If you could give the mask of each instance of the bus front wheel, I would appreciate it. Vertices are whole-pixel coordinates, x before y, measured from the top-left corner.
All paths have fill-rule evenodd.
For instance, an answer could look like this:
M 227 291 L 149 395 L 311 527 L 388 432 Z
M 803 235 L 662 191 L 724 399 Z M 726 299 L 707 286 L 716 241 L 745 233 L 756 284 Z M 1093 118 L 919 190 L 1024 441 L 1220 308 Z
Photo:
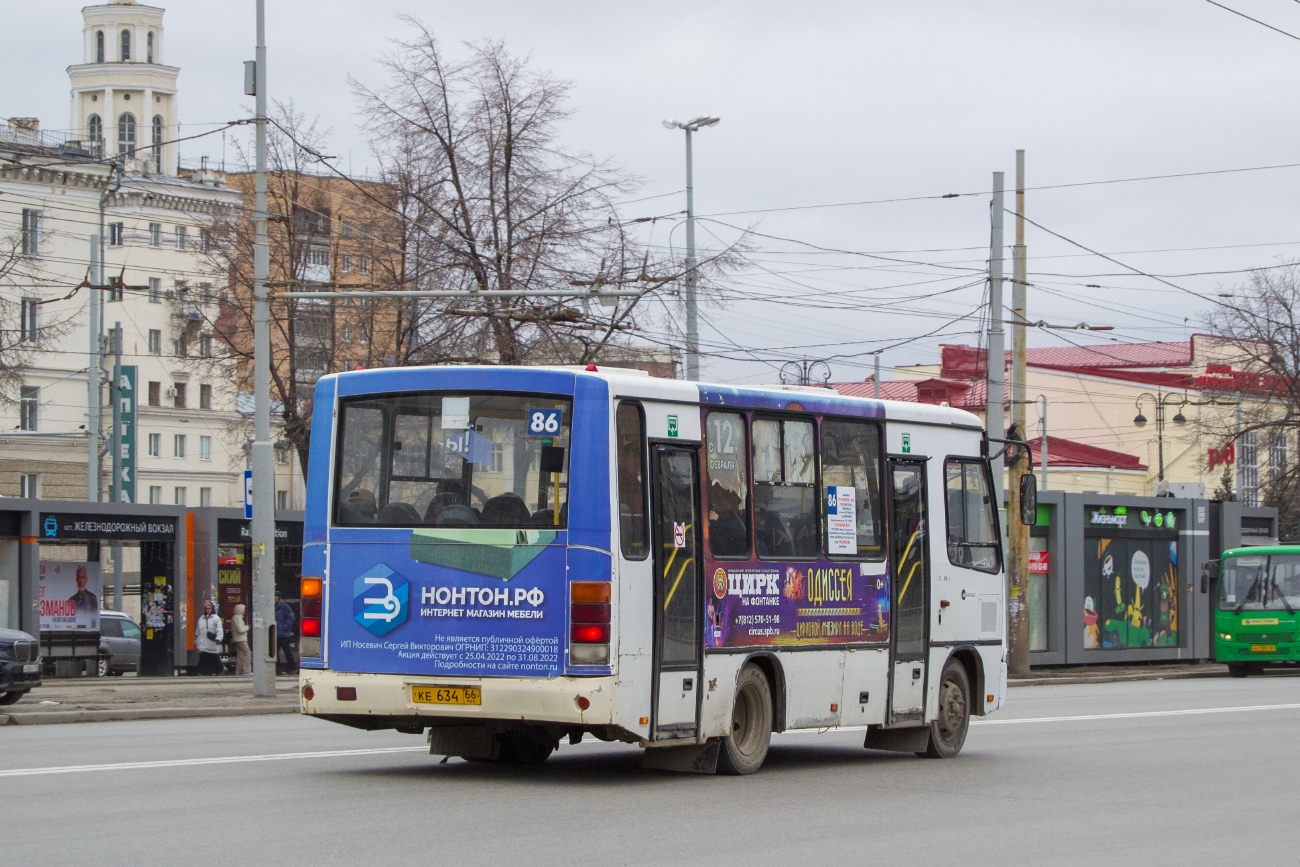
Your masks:
M 731 734 L 722 739 L 718 760 L 718 772 L 729 775 L 746 775 L 755 773 L 763 764 L 770 744 L 773 714 L 771 689 L 765 675 L 755 665 L 746 665 L 740 674 L 732 717 Z
M 968 730 L 970 713 L 970 693 L 969 678 L 963 665 L 955 659 L 949 659 L 943 669 L 939 687 L 938 705 L 938 716 L 930 724 L 930 742 L 925 752 L 918 755 L 931 758 L 953 758 L 961 751 Z
M 1244 678 L 1253 673 L 1259 673 L 1262 667 L 1257 667 L 1247 663 L 1229 663 L 1227 667 L 1231 677 L 1236 678 Z

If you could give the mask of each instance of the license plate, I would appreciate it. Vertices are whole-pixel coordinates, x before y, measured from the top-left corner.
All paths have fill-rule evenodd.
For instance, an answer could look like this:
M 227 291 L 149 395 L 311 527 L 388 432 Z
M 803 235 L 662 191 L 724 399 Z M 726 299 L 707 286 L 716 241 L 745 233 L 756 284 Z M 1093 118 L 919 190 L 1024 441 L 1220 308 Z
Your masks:
M 412 702 L 419 704 L 462 705 L 481 705 L 481 691 L 478 687 L 426 686 L 413 686 L 412 691 Z
M 40 663 L 34 663 L 32 664 L 25 664 L 23 667 L 23 674 L 33 674 L 38 672 L 40 668 Z
M 1276 645 L 1272 644 L 1255 644 L 1250 647 L 1252 652 L 1276 652 Z

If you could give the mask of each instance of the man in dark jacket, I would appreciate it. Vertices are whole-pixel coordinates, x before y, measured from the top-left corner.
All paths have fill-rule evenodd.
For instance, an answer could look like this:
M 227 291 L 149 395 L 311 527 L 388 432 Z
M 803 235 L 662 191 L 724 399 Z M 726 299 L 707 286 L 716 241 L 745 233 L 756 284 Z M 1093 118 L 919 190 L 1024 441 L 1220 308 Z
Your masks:
M 275 595 L 275 614 L 277 643 L 278 647 L 277 666 L 277 674 L 289 674 L 296 673 L 298 666 L 295 650 L 295 628 L 296 618 L 290 606 L 282 600 L 278 590 Z M 283 655 L 284 663 L 279 662 L 279 655 Z

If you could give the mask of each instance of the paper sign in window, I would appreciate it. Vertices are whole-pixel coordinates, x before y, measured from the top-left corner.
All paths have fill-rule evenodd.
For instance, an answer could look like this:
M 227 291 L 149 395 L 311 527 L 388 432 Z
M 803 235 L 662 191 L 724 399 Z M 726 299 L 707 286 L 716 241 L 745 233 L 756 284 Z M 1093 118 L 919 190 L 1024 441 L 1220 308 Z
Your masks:
M 827 506 L 828 554 L 858 554 L 856 511 L 856 489 L 851 486 L 827 486 Z

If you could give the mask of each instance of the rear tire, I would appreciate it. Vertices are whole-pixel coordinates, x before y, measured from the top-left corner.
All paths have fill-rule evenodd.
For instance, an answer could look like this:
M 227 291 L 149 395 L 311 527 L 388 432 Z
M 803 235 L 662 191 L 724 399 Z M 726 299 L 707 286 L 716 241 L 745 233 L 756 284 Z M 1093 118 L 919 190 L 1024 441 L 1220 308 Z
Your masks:
M 1229 663 L 1227 667 L 1231 677 L 1236 678 L 1246 678 L 1251 672 L 1250 665 L 1242 663 Z
M 556 748 L 556 743 L 546 737 L 544 733 L 518 732 L 510 732 L 498 736 L 499 756 L 497 761 L 507 764 L 533 766 L 542 765 Z
M 26 694 L 27 690 L 20 690 L 0 693 L 0 706 L 12 705 L 18 701 Z
M 939 686 L 938 717 L 930 723 L 930 742 L 927 750 L 919 755 L 930 758 L 953 758 L 959 754 L 968 731 L 971 705 L 969 679 L 963 665 L 955 659 L 949 659 L 944 666 Z
M 763 764 L 770 744 L 773 717 L 771 688 L 765 675 L 755 665 L 746 665 L 740 674 L 732 716 L 731 734 L 722 740 L 718 758 L 718 772 L 728 775 L 746 775 L 755 773 Z

